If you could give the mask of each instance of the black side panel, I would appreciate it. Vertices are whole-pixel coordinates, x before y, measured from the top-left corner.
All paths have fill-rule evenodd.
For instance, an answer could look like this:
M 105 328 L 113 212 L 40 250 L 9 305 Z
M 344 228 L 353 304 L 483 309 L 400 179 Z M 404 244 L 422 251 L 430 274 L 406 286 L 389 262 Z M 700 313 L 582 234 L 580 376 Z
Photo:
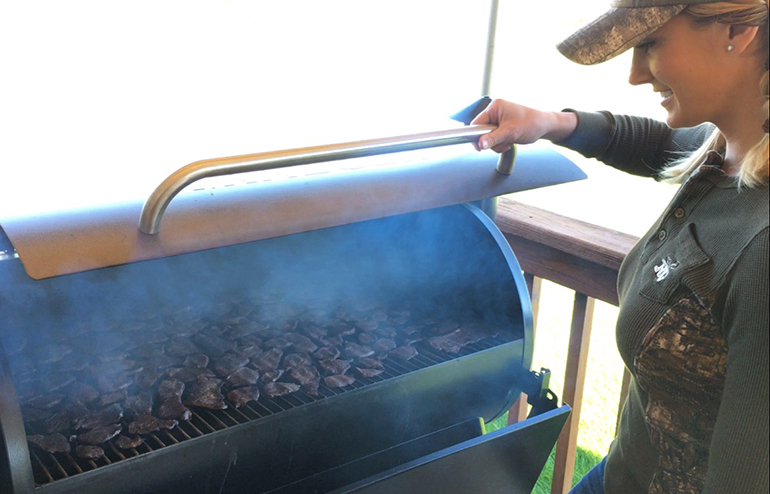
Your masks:
M 570 413 L 570 407 L 565 405 L 560 408 L 436 453 L 350 486 L 332 492 L 331 494 L 467 494 L 471 493 L 496 494 L 530 494 L 545 463 Z
M 479 419 L 472 419 L 456 425 L 399 445 L 349 463 L 337 468 L 323 472 L 266 494 L 322 494 L 380 473 L 407 463 L 470 439 L 483 435 L 483 422 Z

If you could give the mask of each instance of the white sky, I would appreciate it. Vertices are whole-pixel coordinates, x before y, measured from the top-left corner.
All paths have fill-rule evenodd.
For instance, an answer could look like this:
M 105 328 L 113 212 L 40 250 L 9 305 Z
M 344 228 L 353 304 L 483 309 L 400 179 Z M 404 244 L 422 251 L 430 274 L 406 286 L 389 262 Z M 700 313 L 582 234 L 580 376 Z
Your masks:
M 445 117 L 480 96 L 490 3 L 476 0 L 427 0 L 351 1 L 143 0 L 127 2 L 37 0 L 0 3 L 0 159 L 0 203 L 51 200 L 52 208 L 64 202 L 113 200 L 147 195 L 166 175 L 186 164 L 200 159 L 447 128 Z M 492 95 L 555 109 L 570 106 L 591 109 L 607 108 L 609 88 L 624 87 L 626 61 L 591 68 L 577 67 L 562 58 L 553 47 L 559 40 L 606 8 L 609 0 L 553 0 L 547 3 L 501 0 Z M 617 95 L 618 108 L 633 110 L 646 99 L 640 91 Z

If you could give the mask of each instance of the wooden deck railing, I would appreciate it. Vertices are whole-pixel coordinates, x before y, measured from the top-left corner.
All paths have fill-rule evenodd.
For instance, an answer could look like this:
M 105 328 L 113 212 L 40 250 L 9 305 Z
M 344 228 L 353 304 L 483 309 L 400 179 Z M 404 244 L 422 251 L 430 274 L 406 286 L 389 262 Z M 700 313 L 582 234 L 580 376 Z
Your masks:
M 510 244 L 523 270 L 530 293 L 536 326 L 540 292 L 540 281 L 545 278 L 575 291 L 562 401 L 572 407 L 572 414 L 557 442 L 551 494 L 566 494 L 572 485 L 580 415 L 595 299 L 618 305 L 616 286 L 618 270 L 623 259 L 638 239 L 629 235 L 573 219 L 520 203 L 505 197 L 499 200 L 496 222 Z M 509 412 L 509 423 L 514 423 L 526 417 L 527 407 L 525 400 L 519 400 Z M 630 382 L 628 371 L 624 370 L 620 401 L 622 407 Z

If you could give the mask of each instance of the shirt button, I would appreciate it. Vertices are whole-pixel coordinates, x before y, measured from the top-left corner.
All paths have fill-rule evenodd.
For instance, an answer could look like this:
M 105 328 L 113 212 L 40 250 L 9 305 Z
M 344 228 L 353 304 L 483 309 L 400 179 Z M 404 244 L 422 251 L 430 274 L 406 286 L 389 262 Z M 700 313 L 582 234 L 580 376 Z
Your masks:
M 677 208 L 674 212 L 674 217 L 678 219 L 680 219 L 684 217 L 685 216 L 685 212 L 683 208 Z
M 666 239 L 667 235 L 666 231 L 665 230 L 661 230 L 658 235 L 658 239 L 661 241 L 663 241 Z

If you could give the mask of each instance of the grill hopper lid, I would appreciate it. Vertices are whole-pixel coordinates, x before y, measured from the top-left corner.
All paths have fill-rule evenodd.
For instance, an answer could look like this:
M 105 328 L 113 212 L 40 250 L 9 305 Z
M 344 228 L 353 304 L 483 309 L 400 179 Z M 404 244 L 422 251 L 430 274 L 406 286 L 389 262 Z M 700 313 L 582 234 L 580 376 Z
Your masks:
M 0 225 L 7 235 L 31 278 L 39 279 L 287 235 L 411 212 L 486 199 L 504 194 L 582 179 L 587 176 L 567 158 L 549 148 L 520 148 L 511 176 L 496 172 L 498 155 L 491 152 L 476 153 L 464 145 L 444 149 L 412 151 L 387 157 L 373 156 L 329 163 L 221 177 L 189 186 L 173 199 L 165 213 L 162 230 L 154 235 L 143 234 L 137 227 L 143 205 L 141 200 L 48 212 L 0 211 Z

